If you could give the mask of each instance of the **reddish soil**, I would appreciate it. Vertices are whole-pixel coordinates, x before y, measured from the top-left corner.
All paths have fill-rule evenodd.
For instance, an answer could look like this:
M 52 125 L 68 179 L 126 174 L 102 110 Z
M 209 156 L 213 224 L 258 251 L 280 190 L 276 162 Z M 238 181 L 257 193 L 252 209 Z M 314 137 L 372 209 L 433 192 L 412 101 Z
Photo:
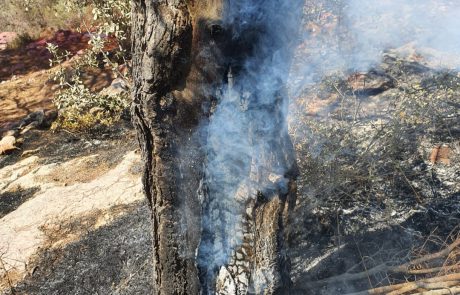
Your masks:
M 62 50 L 66 50 L 70 52 L 71 56 L 75 55 L 79 51 L 87 48 L 90 38 L 89 34 L 85 34 L 76 32 L 59 30 L 50 38 L 42 38 L 35 41 L 22 48 L 14 49 L 7 49 L 0 52 L 0 81 L 8 80 L 14 75 L 23 75 L 40 70 L 50 68 L 49 61 L 52 56 L 46 48 L 46 43 L 52 43 L 56 45 Z
M 44 70 L 33 73 L 31 73 L 15 80 L 6 82 L 0 84 L 0 131 L 7 129 L 9 129 L 9 125 L 21 119 L 30 113 L 41 109 L 48 110 L 55 108 L 52 103 L 53 91 L 52 84 L 48 83 L 48 73 Z
M 46 48 L 46 43 L 53 43 L 63 50 L 70 52 L 71 60 L 59 65 L 68 68 L 73 60 L 89 46 L 90 34 L 60 30 L 54 33 L 47 33 L 48 37 L 43 37 L 20 48 L 0 50 L 0 133 L 30 113 L 41 109 L 46 110 L 55 109 L 52 100 L 58 88 L 49 78 L 51 73 L 59 67 L 50 68 L 49 60 L 51 55 Z M 113 72 L 106 68 L 101 69 L 89 69 L 82 77 L 84 84 L 94 91 L 99 91 L 108 86 L 114 78 Z M 11 42 L 15 35 L 14 33 L 0 33 L 0 42 Z M 109 39 L 106 51 L 116 48 L 116 41 Z

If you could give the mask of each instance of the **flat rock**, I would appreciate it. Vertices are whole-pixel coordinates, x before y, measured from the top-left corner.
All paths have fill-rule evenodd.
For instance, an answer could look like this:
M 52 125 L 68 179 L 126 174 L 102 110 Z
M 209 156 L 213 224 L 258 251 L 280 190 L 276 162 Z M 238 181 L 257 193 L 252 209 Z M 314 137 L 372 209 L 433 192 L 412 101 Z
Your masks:
M 58 227 L 62 224 L 92 214 L 101 214 L 94 226 L 98 228 L 110 222 L 119 212 L 111 211 L 111 208 L 122 207 L 141 201 L 143 197 L 140 177 L 129 172 L 131 167 L 139 160 L 139 156 L 132 151 L 125 155 L 120 163 L 112 169 L 94 174 L 92 179 L 73 183 L 64 183 L 52 180 L 67 171 L 77 171 L 81 174 L 91 173 L 85 164 L 96 156 L 79 157 L 63 163 L 53 163 L 44 165 L 40 163 L 40 158 L 36 156 L 30 156 L 12 165 L 0 168 L 0 204 L 2 204 L 2 199 L 25 194 L 21 202 L 18 201 L 13 210 L 6 208 L 0 218 L 0 248 L 2 252 L 2 258 L 6 266 L 6 271 L 13 271 L 17 273 L 24 273 L 29 260 L 45 243 L 47 238 L 42 229 Z M 72 236 L 64 241 L 58 241 L 60 245 L 74 241 L 78 236 Z M 5 274 L 5 269 L 0 269 L 0 277 Z M 75 170 L 78 166 L 86 171 Z M 98 169 L 98 165 L 95 165 L 93 169 Z M 2 290 L 0 285 L 0 295 Z
M 0 155 L 5 154 L 14 150 L 17 149 L 16 145 L 17 141 L 15 137 L 11 135 L 10 135 L 3 137 L 0 141 Z

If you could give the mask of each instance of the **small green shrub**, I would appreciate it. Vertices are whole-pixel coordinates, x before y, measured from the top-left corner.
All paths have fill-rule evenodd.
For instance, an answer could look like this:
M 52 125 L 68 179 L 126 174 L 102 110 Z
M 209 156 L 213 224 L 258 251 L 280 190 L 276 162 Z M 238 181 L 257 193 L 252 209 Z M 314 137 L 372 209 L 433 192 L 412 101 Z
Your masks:
M 69 65 L 63 66 L 63 62 L 71 58 L 71 53 L 63 51 L 54 44 L 47 44 L 48 49 L 54 57 L 50 61 L 50 66 L 58 66 L 51 78 L 59 84 L 61 90 L 54 96 L 54 102 L 59 112 L 58 119 L 52 128 L 63 128 L 75 130 L 86 130 L 101 125 L 110 125 L 118 121 L 129 105 L 128 93 L 108 96 L 94 92 L 84 85 L 81 78 L 88 70 L 103 67 L 110 67 L 117 77 L 124 79 L 129 88 L 129 77 L 118 71 L 119 63 L 125 63 L 129 50 L 129 44 L 130 12 L 130 0 L 112 0 L 108 1 L 92 0 L 83 1 L 65 0 L 68 5 L 68 9 L 81 16 L 83 20 L 80 25 L 81 29 L 87 31 L 90 35 L 89 47 L 84 54 L 72 59 Z M 84 16 L 89 12 L 92 17 L 90 22 L 84 20 Z M 114 40 L 119 47 L 114 48 L 113 44 Z
M 119 121 L 123 112 L 129 107 L 129 98 L 127 93 L 113 96 L 102 95 L 98 93 L 94 93 L 89 90 L 75 74 L 71 81 L 62 86 L 62 89 L 58 92 L 54 98 L 54 102 L 59 111 L 57 120 L 51 128 L 56 129 L 62 128 L 77 131 L 89 130 L 100 125 L 109 126 Z
M 123 113 L 129 105 L 128 95 L 110 96 L 105 96 L 92 93 L 85 87 L 81 85 L 77 85 L 61 90 L 55 97 L 54 101 L 57 106 L 59 111 L 57 120 L 53 124 L 52 129 L 64 129 L 76 131 L 85 131 L 102 126 L 109 126 L 114 124 L 120 120 Z

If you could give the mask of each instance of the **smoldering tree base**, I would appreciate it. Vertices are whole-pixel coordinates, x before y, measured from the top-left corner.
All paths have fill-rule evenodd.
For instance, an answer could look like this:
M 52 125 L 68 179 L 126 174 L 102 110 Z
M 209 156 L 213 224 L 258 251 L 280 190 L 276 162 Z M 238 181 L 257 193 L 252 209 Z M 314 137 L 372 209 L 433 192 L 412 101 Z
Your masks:
M 297 172 L 292 145 L 287 132 L 286 116 L 287 96 L 283 89 L 290 63 L 295 32 L 299 25 L 301 9 L 291 9 L 297 5 L 297 1 L 286 3 L 275 1 L 185 1 L 136 1 L 133 5 L 133 73 L 134 83 L 132 112 L 145 164 L 143 182 L 145 192 L 152 207 L 154 284 L 156 294 L 287 294 L 291 286 L 285 240 L 285 226 L 295 200 L 295 180 Z

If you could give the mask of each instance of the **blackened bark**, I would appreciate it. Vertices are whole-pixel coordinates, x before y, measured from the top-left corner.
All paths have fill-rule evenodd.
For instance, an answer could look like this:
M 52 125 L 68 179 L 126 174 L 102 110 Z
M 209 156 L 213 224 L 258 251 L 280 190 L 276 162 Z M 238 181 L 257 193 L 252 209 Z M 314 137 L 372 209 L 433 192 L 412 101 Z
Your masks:
M 172 92 L 180 89 L 185 82 L 190 66 L 190 55 L 192 43 L 192 26 L 190 13 L 185 1 L 142 1 L 133 2 L 133 53 L 134 102 L 132 108 L 134 124 L 139 134 L 139 140 L 145 165 L 143 180 L 144 190 L 152 208 L 154 284 L 156 294 L 199 294 L 198 278 L 193 255 L 190 250 L 196 248 L 199 230 L 192 219 L 181 218 L 186 211 L 192 211 L 191 216 L 199 216 L 198 212 L 192 212 L 197 208 L 187 206 L 197 201 L 188 202 L 183 194 L 186 190 L 180 178 L 181 160 L 178 154 L 179 148 L 183 142 L 187 132 L 183 126 L 197 119 L 192 116 L 179 118 L 178 102 Z M 193 198 L 193 193 L 186 197 Z
M 258 169 L 249 171 L 251 180 L 257 184 L 256 193 L 246 198 L 247 202 L 239 204 L 244 220 L 244 240 L 232 250 L 232 259 L 211 274 L 196 262 L 203 240 L 212 236 L 203 229 L 202 216 L 215 200 L 202 200 L 200 194 L 205 176 L 204 165 L 206 157 L 206 124 L 212 117 L 212 105 L 217 101 L 216 92 L 227 82 L 225 78 L 230 64 L 236 59 L 244 59 L 245 52 L 253 47 L 247 40 L 239 43 L 232 40 L 230 29 L 222 27 L 221 20 L 225 9 L 224 0 L 134 0 L 132 39 L 134 84 L 132 114 L 142 153 L 144 164 L 143 186 L 152 209 L 153 236 L 154 294 L 206 294 L 216 292 L 223 294 L 287 294 L 290 288 L 289 261 L 285 253 L 284 235 L 289 212 L 295 202 L 295 183 L 296 171 L 293 149 L 288 135 L 282 106 L 286 104 L 287 96 L 280 93 L 280 104 L 271 106 L 269 112 L 279 122 L 274 134 L 247 133 L 255 141 L 263 141 L 265 135 L 274 140 L 266 145 L 269 149 L 257 151 L 250 160 L 257 163 Z M 237 288 L 229 293 L 221 283 L 229 277 Z M 272 174 L 281 164 L 284 171 L 283 175 Z M 245 281 L 238 281 L 239 271 L 244 271 Z M 277 185 L 278 179 L 288 180 L 287 184 Z M 223 269 L 229 269 L 223 277 L 218 273 Z M 259 122 L 249 122 L 255 126 Z

